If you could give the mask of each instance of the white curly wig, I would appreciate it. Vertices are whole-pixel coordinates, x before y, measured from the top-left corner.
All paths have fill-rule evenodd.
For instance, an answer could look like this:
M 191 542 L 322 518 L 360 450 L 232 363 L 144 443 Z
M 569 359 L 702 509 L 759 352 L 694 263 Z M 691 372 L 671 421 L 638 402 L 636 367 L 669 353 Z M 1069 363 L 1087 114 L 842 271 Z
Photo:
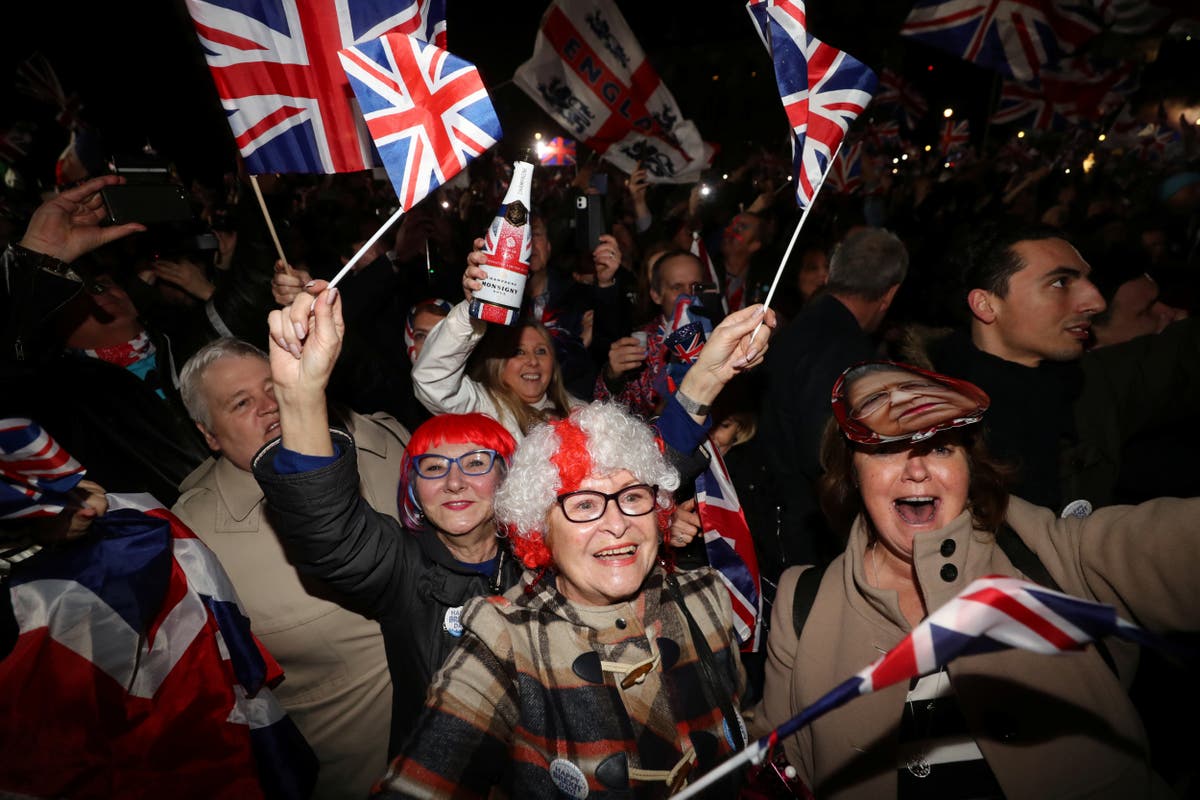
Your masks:
M 494 496 L 497 522 L 514 535 L 514 550 L 530 568 L 548 566 L 549 559 L 542 540 L 547 517 L 559 494 L 577 490 L 582 480 L 590 476 L 606 475 L 623 469 L 629 471 L 637 481 L 658 487 L 658 507 L 665 512 L 673 506 L 672 493 L 681 484 L 678 472 L 666 460 L 654 431 L 619 404 L 596 402 L 574 410 L 567 419 L 538 425 L 532 429 L 517 449 L 505 480 Z

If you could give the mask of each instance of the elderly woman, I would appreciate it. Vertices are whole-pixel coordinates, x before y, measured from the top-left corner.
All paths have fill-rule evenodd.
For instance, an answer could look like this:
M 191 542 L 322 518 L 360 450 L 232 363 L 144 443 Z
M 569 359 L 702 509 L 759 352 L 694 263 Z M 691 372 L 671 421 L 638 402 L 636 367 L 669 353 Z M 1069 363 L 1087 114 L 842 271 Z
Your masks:
M 1106 507 L 1086 517 L 1062 517 L 1006 494 L 1005 472 L 988 457 L 977 425 L 988 399 L 976 386 L 926 372 L 888 364 L 849 370 L 834 389 L 834 418 L 823 441 L 822 505 L 833 520 L 853 520 L 846 549 L 821 575 L 797 566 L 783 573 L 773 613 L 764 696 L 753 732 L 765 733 L 897 644 L 916 624 L 977 578 L 988 575 L 1018 577 L 1116 607 L 1120 615 L 1157 631 L 1200 628 L 1200 586 L 1193 577 L 1200 562 L 1200 500 L 1159 499 L 1138 506 Z M 1151 769 L 1145 732 L 1127 693 L 1137 655 L 1122 642 L 1052 658 L 1016 649 L 958 659 L 934 675 L 862 697 L 820 719 L 784 743 L 787 759 L 819 797 L 1144 797 L 1160 795 L 1166 787 Z M 908 413 L 914 391 L 945 405 L 940 415 Z
M 736 710 L 743 683 L 728 594 L 711 568 L 677 575 L 663 558 L 662 545 L 680 476 L 666 461 L 651 429 L 617 405 L 596 404 L 574 411 L 568 419 L 536 426 L 519 448 L 508 479 L 497 496 L 497 513 L 519 557 L 532 571 L 526 584 L 488 602 L 471 602 L 463 612 L 464 637 L 431 688 L 427 711 L 382 785 L 383 791 L 408 796 L 485 796 L 494 790 L 511 797 L 664 796 L 744 744 L 743 726 Z

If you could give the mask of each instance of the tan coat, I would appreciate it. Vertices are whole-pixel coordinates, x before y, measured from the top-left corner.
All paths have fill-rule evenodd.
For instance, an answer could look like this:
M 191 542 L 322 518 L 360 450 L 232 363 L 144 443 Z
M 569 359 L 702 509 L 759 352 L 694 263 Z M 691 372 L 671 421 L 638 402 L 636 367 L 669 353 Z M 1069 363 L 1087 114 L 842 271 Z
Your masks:
M 363 798 L 387 766 L 392 688 L 379 623 L 346 610 L 322 596 L 320 588 L 303 583 L 263 514 L 263 494 L 253 475 L 220 458 L 208 460 L 183 481 L 180 498 L 172 510 L 221 559 L 250 618 L 252 630 L 284 669 L 285 679 L 274 692 L 320 759 L 321 768 L 314 798 Z M 409 433 L 392 417 L 381 414 L 368 418 L 353 414 L 352 427 L 356 438 L 362 495 L 377 510 L 397 518 L 397 492 L 400 464 Z
M 1053 657 L 1015 650 L 958 658 L 946 670 L 973 736 L 1008 798 L 1139 797 L 1170 796 L 1164 784 L 1149 768 L 1146 734 L 1126 691 L 1136 664 L 1136 651 L 1117 639 L 1106 642 L 1120 670 L 1120 682 L 1094 648 Z M 1066 593 L 1115 605 L 1120 616 L 1155 631 L 1200 630 L 1200 500 L 1159 499 L 1137 506 L 1109 506 L 1084 519 L 1059 519 L 1050 512 L 1013 498 L 1006 519 Z M 868 540 L 862 519 L 855 523 L 847 549 L 827 570 L 799 643 L 791 619 L 795 581 L 804 568 L 794 566 L 782 575 L 772 618 L 764 695 L 750 733 L 762 736 L 893 647 L 911 630 L 900 611 L 897 593 L 874 588 L 866 581 L 863 556 Z M 821 798 L 883 798 L 896 796 L 896 741 L 908 686 L 904 681 L 832 711 L 785 742 L 787 758 Z M 915 537 L 914 558 L 918 583 L 930 612 L 940 607 L 974 579 L 991 574 L 1021 577 L 989 533 L 974 530 L 966 512 L 944 529 Z

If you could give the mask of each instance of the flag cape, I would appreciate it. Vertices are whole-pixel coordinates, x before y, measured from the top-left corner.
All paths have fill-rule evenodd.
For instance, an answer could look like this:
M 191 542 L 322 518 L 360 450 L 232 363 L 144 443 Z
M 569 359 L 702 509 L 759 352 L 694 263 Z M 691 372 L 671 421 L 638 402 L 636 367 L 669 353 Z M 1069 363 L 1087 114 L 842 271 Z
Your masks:
M 337 55 L 340 49 L 373 40 L 390 31 L 415 36 L 445 47 L 445 0 L 354 0 L 345 3 L 328 0 L 185 0 L 238 148 L 251 175 L 276 172 L 329 173 L 365 170 L 374 166 L 370 140 Z
M 147 798 L 307 798 L 315 779 L 318 762 L 268 687 L 281 678 L 281 670 L 253 636 L 229 579 L 214 555 L 178 519 L 148 495 L 109 495 L 109 510 L 81 540 L 47 550 L 13 569 L 9 589 L 20 634 L 13 650 L 0 667 L 0 790 L 39 796 Z
M 630 173 L 640 164 L 645 167 L 650 181 L 680 183 L 696 181 L 712 159 L 712 149 L 704 143 L 694 124 L 684 118 L 672 94 L 663 83 L 612 0 L 554 0 L 544 14 L 531 58 L 517 69 L 513 80 L 557 123 L 621 170 Z
M 404 34 L 390 33 L 375 40 L 338 52 L 361 108 L 365 121 L 399 199 L 401 210 L 407 210 L 465 168 L 467 163 L 495 144 L 502 134 L 498 118 L 475 66 L 436 46 Z
M 762 600 L 759 569 L 753 540 L 738 497 L 720 453 L 708 441 L 701 447 L 709 458 L 709 464 L 695 479 L 696 507 L 701 520 L 708 562 L 716 571 L 730 594 L 734 615 L 735 630 L 744 652 L 757 652 L 761 645 L 761 622 Z

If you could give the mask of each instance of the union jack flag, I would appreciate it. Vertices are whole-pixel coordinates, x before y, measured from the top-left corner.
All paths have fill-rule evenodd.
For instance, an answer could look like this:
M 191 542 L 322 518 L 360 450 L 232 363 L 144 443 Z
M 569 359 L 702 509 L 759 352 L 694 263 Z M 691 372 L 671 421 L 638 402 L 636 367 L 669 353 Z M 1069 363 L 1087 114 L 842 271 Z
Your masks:
M 802 0 L 767 0 L 768 34 L 762 38 L 770 40 L 778 87 L 787 117 L 794 133 L 793 160 L 797 201 L 802 209 L 808 206 L 820 185 L 851 123 L 869 103 L 877 82 L 874 72 L 853 57 L 807 34 L 805 8 Z M 758 19 L 752 9 L 751 20 Z
M 1066 109 L 1056 103 L 1037 85 L 1005 80 L 1002 86 L 997 108 L 990 120 L 996 124 L 1024 121 L 1034 130 L 1048 130 L 1062 127 L 1068 120 Z
M 660 397 L 665 397 L 675 392 L 687 371 L 696 360 L 713 328 L 711 320 L 706 316 L 693 310 L 693 306 L 702 308 L 701 298 L 696 295 L 679 294 L 671 317 L 660 321 L 657 330 L 658 340 L 662 342 L 664 366 L 654 378 L 653 388 Z
M 1139 644 L 1170 649 L 1170 643 L 1118 617 L 1112 606 L 1085 600 L 1021 580 L 999 576 L 987 576 L 971 582 L 961 593 L 925 618 L 903 640 L 871 665 L 846 680 L 786 722 L 686 788 L 677 797 L 682 800 L 699 795 L 705 789 L 750 761 L 758 762 L 774 745 L 822 716 L 855 698 L 897 683 L 933 673 L 961 655 L 984 654 L 1006 649 L 1022 649 L 1051 656 L 1082 649 L 1089 643 L 1107 636 L 1117 636 Z
M 576 141 L 562 137 L 554 137 L 546 142 L 537 144 L 538 157 L 542 166 L 559 166 L 572 165 L 577 163 Z
M 19 635 L 11 653 L 0 666 L 0 791 L 40 797 L 174 797 L 308 798 L 317 772 L 316 757 L 269 689 L 283 677 L 279 666 L 255 638 L 229 578 L 215 556 L 178 519 L 148 495 L 109 495 L 107 513 L 93 522 L 90 534 L 70 547 L 47 549 L 12 570 L 9 588 Z
M 445 47 L 445 0 L 218 0 L 185 0 L 237 145 L 250 174 L 277 172 L 328 173 L 364 170 L 373 167 L 370 140 L 353 105 L 354 98 L 336 54 L 341 49 L 370 41 L 390 31 L 419 37 Z
M 887 144 L 899 142 L 901 137 L 898 123 L 893 120 L 872 120 L 862 132 L 862 139 L 877 150 L 882 148 Z
M 1139 133 L 1135 150 L 1140 160 L 1147 161 L 1162 159 L 1168 147 L 1180 137 L 1175 131 L 1154 125 L 1148 127 Z
M 499 121 L 476 67 L 438 47 L 410 36 L 390 32 L 377 40 L 346 49 L 339 53 L 371 134 L 393 184 L 402 210 L 407 210 L 466 167 L 467 163 L 495 144 L 502 134 Z
M 734 612 L 735 630 L 744 652 L 757 652 L 761 644 L 761 622 L 762 600 L 759 570 L 753 540 L 738 497 L 720 453 L 710 441 L 701 446 L 710 459 L 708 466 L 695 478 L 696 508 L 700 517 L 709 564 L 715 569 L 729 592 Z
M 1089 3 L 1082 0 L 917 0 L 901 30 L 901 34 L 952 53 L 966 60 L 986 66 L 1021 80 L 1030 80 L 1038 75 L 1042 67 L 1077 49 L 1100 31 Z
M 7 418 L 0 421 L 0 519 L 55 516 L 71 503 L 67 495 L 85 475 L 85 469 L 34 421 L 24 418 Z
M 826 178 L 831 189 L 840 194 L 853 194 L 861 189 L 863 184 L 861 159 L 862 151 L 862 142 L 856 142 L 851 145 L 842 147 Z
M 946 120 L 939 141 L 941 152 L 948 155 L 961 151 L 969 141 L 969 121 L 965 120 L 956 123 L 952 120 Z
M 880 91 L 875 98 L 875 102 L 881 105 L 897 106 L 904 112 L 906 124 L 910 131 L 915 129 L 928 110 L 928 104 L 924 97 L 917 91 L 913 85 L 892 69 L 888 68 L 882 71 L 879 78 Z

